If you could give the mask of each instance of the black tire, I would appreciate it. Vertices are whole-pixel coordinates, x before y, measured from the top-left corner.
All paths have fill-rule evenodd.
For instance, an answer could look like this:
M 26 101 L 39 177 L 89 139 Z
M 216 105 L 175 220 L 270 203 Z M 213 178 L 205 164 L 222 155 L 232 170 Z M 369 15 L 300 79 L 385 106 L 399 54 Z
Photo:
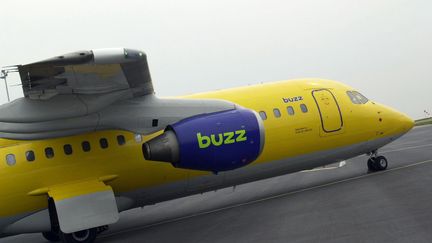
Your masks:
M 388 166 L 388 162 L 386 158 L 383 156 L 379 156 L 374 159 L 374 165 L 377 170 L 380 171 L 386 170 Z
M 59 234 L 51 231 L 49 232 L 43 232 L 42 234 L 45 239 L 51 242 L 60 242 L 61 239 L 60 238 Z
M 68 234 L 62 234 L 62 239 L 63 243 L 92 243 L 95 241 L 97 234 L 97 230 L 96 228 L 92 228 L 92 229 L 83 230 L 81 231 Z

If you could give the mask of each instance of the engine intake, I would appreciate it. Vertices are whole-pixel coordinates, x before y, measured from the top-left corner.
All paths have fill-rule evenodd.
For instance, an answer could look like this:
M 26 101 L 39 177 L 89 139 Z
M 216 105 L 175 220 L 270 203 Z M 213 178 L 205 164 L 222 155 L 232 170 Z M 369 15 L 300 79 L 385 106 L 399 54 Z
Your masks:
M 263 123 L 258 114 L 254 111 L 242 108 L 232 110 L 194 116 L 180 121 L 167 127 L 163 133 L 156 137 L 144 143 L 142 148 L 145 159 L 148 160 L 172 163 L 173 167 L 216 172 L 222 171 L 231 170 L 245 166 L 256 160 L 263 150 L 264 142 L 264 130 Z

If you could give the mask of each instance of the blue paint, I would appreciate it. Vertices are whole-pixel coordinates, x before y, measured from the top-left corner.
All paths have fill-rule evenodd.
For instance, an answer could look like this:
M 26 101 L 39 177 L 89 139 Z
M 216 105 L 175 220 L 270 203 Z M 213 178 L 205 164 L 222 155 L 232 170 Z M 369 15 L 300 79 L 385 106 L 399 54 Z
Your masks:
M 258 158 L 260 151 L 260 129 L 258 119 L 252 110 L 245 109 L 232 110 L 208 114 L 204 114 L 188 118 L 174 124 L 168 128 L 174 131 L 178 139 L 180 150 L 180 160 L 173 166 L 183 168 L 216 172 L 236 169 L 247 165 Z

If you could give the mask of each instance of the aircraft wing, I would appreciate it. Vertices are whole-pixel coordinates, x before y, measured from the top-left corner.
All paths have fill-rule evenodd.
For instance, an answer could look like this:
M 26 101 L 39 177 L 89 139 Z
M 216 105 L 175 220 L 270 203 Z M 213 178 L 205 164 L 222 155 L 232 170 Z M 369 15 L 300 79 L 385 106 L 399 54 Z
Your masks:
M 170 124 L 189 117 L 201 114 L 234 109 L 236 105 L 225 100 L 174 98 L 159 98 L 155 96 L 146 56 L 144 52 L 126 48 L 115 48 L 111 49 L 98 49 L 87 51 L 79 51 L 28 64 L 15 66 L 19 72 L 25 97 L 18 99 L 0 106 L 0 138 L 27 140 L 42 139 L 80 134 L 93 131 L 115 129 L 128 131 L 140 134 L 149 134 L 164 129 Z
M 123 48 L 112 48 L 110 49 L 102 49 L 87 51 L 80 51 L 54 57 L 46 60 L 24 65 L 18 65 L 18 70 L 21 78 L 22 86 L 25 97 L 38 100 L 45 100 L 50 98 L 59 94 L 104 94 L 117 91 L 126 90 L 130 90 L 134 97 L 154 93 L 146 56 L 143 52 L 135 50 Z

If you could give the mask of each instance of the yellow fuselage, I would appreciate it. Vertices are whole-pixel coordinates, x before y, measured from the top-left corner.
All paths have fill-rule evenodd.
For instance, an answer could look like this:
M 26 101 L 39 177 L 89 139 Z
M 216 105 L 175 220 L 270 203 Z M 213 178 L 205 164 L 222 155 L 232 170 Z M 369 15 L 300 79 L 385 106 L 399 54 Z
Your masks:
M 37 190 L 67 183 L 101 178 L 113 175 L 113 180 L 108 182 L 116 195 L 135 190 L 155 187 L 200 177 L 211 173 L 175 168 L 168 163 L 145 161 L 141 148 L 144 142 L 160 133 L 142 136 L 140 141 L 136 134 L 125 131 L 111 130 L 94 132 L 69 137 L 32 141 L 0 140 L 0 218 L 9 217 L 47 208 L 47 197 L 42 193 L 30 193 Z M 264 111 L 267 118 L 264 122 L 265 132 L 265 145 L 259 159 L 246 167 L 251 167 L 289 158 L 293 158 L 321 151 L 326 151 L 382 138 L 401 135 L 412 127 L 412 120 L 397 111 L 370 101 L 363 104 L 353 104 L 346 92 L 353 89 L 336 81 L 316 80 L 299 80 L 278 82 L 186 96 L 182 98 L 198 99 L 207 98 L 224 99 L 258 112 Z M 320 114 L 318 102 L 331 102 L 317 93 L 315 98 L 311 92 L 325 89 L 335 96 L 341 114 L 334 109 L 321 110 L 327 114 Z M 328 128 L 338 127 L 340 114 L 342 118 L 342 124 L 339 129 L 329 132 L 324 131 L 323 121 Z M 5 158 L 9 154 L 13 154 L 17 162 L 13 165 L 8 165 Z M 34 151 L 35 159 L 29 163 L 26 157 L 26 151 Z M 83 152 L 82 141 L 88 141 L 91 147 L 89 152 Z M 53 149 L 55 155 L 48 159 L 44 150 L 49 147 Z M 65 155 L 64 148 L 66 144 L 72 145 L 71 155 Z M 123 135 L 126 139 L 125 145 L 119 145 L 117 135 Z M 101 148 L 100 138 L 107 138 L 108 148 Z M 288 115 L 287 106 L 293 107 L 294 115 Z M 275 117 L 274 109 L 279 109 L 281 116 Z M 307 112 L 302 112 L 300 104 L 306 105 Z M 303 97 L 296 101 L 295 97 Z M 309 168 L 310 164 L 303 167 Z

